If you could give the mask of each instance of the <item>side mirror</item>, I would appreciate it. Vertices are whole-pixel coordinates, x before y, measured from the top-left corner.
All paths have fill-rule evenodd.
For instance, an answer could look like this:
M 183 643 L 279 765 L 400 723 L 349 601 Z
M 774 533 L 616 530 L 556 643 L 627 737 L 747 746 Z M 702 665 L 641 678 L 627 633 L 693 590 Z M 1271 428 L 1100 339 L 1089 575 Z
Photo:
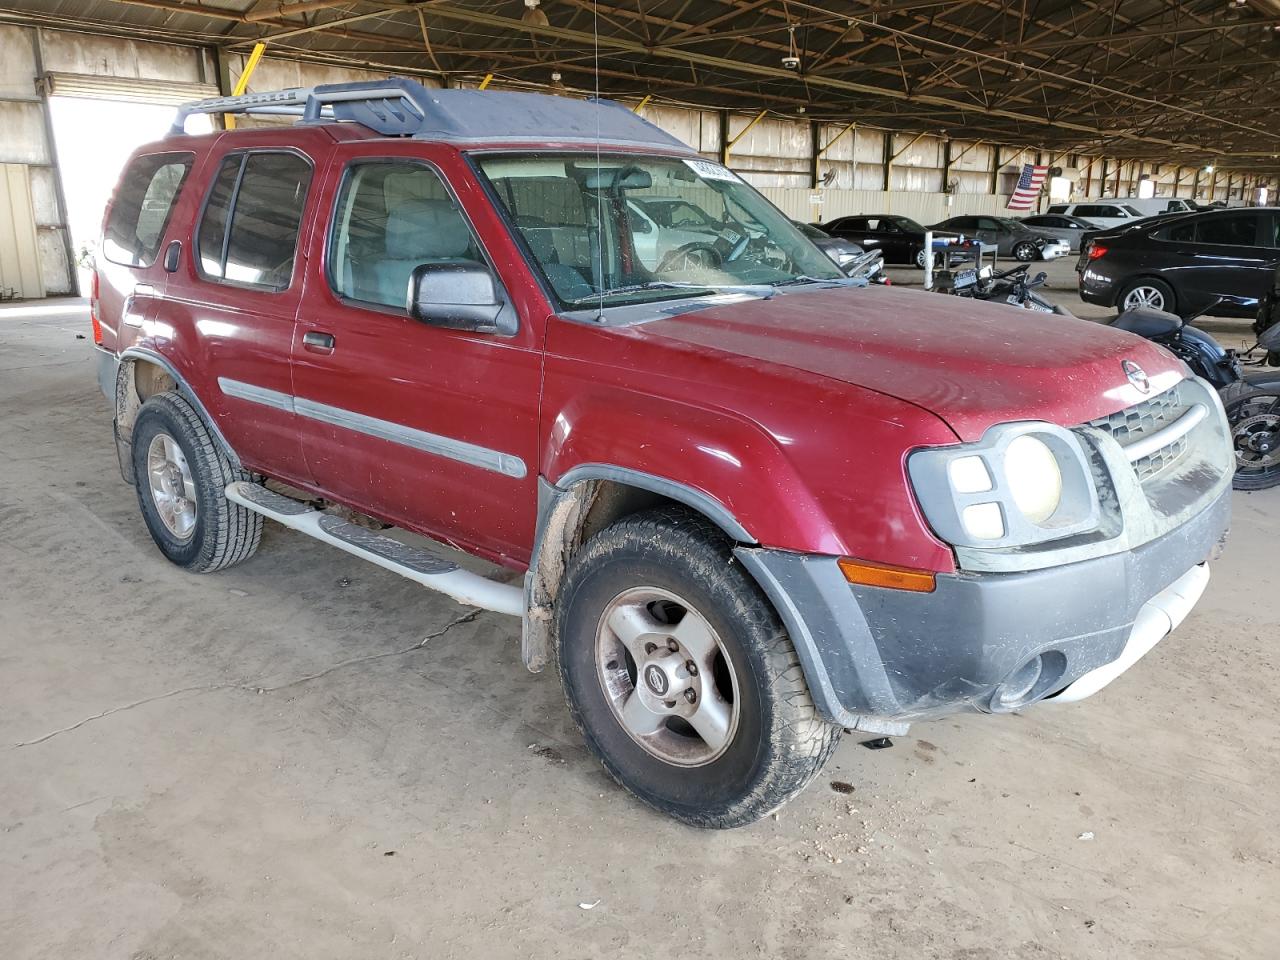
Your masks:
M 633 234 L 647 234 L 651 233 L 653 228 L 648 221 L 634 215 L 631 219 L 631 226 Z
M 496 280 L 491 270 L 484 264 L 471 262 L 424 263 L 414 268 L 410 277 L 407 294 L 407 311 L 410 317 L 422 323 L 446 328 L 482 332 L 497 332 L 496 320 L 504 305 L 499 298 Z

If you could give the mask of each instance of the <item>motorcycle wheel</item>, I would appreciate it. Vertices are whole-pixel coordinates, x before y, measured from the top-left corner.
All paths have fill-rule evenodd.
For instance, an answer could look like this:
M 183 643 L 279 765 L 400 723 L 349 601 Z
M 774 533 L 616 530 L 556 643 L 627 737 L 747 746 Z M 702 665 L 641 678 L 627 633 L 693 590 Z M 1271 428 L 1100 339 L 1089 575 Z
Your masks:
M 1266 489 L 1280 484 L 1280 394 L 1259 393 L 1241 397 L 1228 403 L 1226 408 L 1236 460 L 1236 471 L 1233 477 L 1233 487 L 1238 490 L 1253 491 Z

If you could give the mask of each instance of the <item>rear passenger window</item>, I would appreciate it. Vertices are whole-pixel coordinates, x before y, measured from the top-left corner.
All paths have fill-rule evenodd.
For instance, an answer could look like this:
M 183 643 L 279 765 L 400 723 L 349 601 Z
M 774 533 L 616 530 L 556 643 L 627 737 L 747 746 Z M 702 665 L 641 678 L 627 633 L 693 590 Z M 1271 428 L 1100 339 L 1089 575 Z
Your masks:
M 1216 217 L 1199 221 L 1197 240 L 1202 243 L 1216 245 L 1257 246 L 1257 217 L 1249 215 L 1243 216 Z
M 204 277 L 277 290 L 290 286 L 301 218 L 311 177 L 311 165 L 297 154 L 283 153 L 241 153 L 225 158 L 215 178 L 198 231 L 197 244 L 200 269 Z
M 148 267 L 154 263 L 179 191 L 192 165 L 192 154 L 165 154 L 139 157 L 127 170 L 115 196 L 105 228 L 102 249 L 103 256 L 111 262 L 127 266 Z
M 349 167 L 339 196 L 329 242 L 328 268 L 330 285 L 337 294 L 348 299 L 405 310 L 410 276 L 414 268 L 425 263 L 484 262 L 469 226 L 439 176 L 430 168 L 407 162 L 366 162 Z

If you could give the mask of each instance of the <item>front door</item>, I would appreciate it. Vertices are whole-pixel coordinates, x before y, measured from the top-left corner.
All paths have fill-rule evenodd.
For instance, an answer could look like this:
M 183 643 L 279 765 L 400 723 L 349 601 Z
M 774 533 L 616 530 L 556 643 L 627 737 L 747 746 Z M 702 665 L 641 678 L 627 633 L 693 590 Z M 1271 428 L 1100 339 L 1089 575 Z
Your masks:
M 308 290 L 298 315 L 293 347 L 295 401 L 306 459 L 317 487 L 332 498 L 396 524 L 516 566 L 528 561 L 536 512 L 536 439 L 542 353 L 534 331 L 523 323 L 512 335 L 484 334 L 427 325 L 409 318 L 405 305 L 411 272 L 421 263 L 491 262 L 469 219 L 420 143 L 405 147 L 387 147 L 390 155 L 369 159 L 367 146 L 340 147 L 325 189 L 327 225 L 313 240 Z M 476 198 L 479 189 L 472 183 L 466 193 Z
M 1219 297 L 1236 308 L 1255 310 L 1270 282 L 1280 251 L 1276 249 L 1275 223 L 1271 212 L 1252 211 L 1203 217 L 1196 222 L 1196 235 L 1192 260 L 1194 267 L 1187 274 L 1195 309 Z

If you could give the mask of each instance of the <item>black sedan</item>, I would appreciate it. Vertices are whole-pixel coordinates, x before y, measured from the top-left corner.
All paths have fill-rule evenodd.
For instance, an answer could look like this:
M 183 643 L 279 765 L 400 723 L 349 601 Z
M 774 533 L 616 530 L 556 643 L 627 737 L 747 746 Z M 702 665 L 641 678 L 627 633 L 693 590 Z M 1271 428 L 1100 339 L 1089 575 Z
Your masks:
M 927 229 L 908 217 L 892 215 L 858 215 L 838 218 L 822 225 L 821 229 L 828 234 L 852 241 L 866 250 L 882 250 L 886 264 L 913 264 L 922 268 L 925 264 L 924 237 Z M 954 238 L 955 234 L 935 233 L 937 239 Z
M 1221 299 L 1213 313 L 1224 316 L 1254 317 L 1280 259 L 1280 207 L 1224 210 L 1157 218 L 1130 226 L 1088 235 L 1077 266 L 1080 296 L 1084 301 L 1123 310 L 1139 306 L 1147 306 L 1187 316 Z

